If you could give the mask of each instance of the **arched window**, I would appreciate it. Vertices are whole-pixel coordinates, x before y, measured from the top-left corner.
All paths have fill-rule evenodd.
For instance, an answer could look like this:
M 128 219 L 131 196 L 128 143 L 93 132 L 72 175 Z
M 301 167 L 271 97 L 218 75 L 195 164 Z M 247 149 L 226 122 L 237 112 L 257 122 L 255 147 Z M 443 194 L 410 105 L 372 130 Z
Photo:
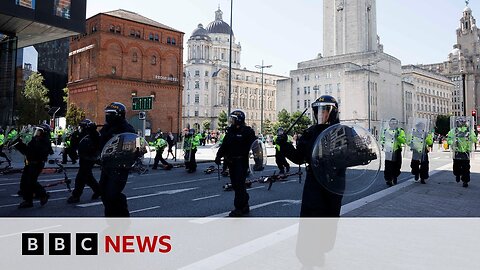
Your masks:
M 171 44 L 174 45 L 176 44 L 176 42 L 175 38 L 172 38 L 171 40 Z
M 115 32 L 119 34 L 121 33 L 121 27 L 120 26 L 116 26 L 115 28 Z
M 171 40 L 170 37 L 167 37 L 167 44 L 171 44 Z
M 156 56 L 152 56 L 151 60 L 151 64 L 154 65 L 156 65 L 157 60 Z
M 115 33 L 115 29 L 114 25 L 110 25 L 109 31 L 113 33 L 114 31 Z
M 132 62 L 137 62 L 138 61 L 138 57 L 136 52 L 134 52 L 132 56 Z

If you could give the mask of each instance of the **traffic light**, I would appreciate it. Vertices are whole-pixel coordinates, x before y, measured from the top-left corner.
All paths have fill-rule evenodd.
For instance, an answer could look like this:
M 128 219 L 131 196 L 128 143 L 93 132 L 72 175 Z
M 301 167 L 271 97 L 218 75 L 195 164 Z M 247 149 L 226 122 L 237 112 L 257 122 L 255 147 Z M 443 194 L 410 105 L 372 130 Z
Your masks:
M 472 110 L 472 115 L 475 123 L 477 123 L 477 115 L 476 117 L 477 111 L 475 110 L 476 109 Z
M 146 117 L 146 113 L 144 112 L 139 112 L 139 120 L 144 120 Z

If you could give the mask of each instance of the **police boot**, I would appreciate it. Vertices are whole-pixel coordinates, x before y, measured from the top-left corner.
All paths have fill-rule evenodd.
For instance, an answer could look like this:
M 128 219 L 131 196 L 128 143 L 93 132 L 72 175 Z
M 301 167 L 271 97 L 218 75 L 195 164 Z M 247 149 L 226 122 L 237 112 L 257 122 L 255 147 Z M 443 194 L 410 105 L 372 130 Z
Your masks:
M 468 182 L 463 182 L 463 185 L 462 186 L 466 188 L 468 187 Z
M 393 182 L 391 180 L 387 180 L 389 181 L 386 181 L 387 186 L 392 187 L 393 186 Z
M 460 177 L 461 176 L 457 175 L 455 180 L 458 184 L 460 181 Z
M 29 208 L 33 207 L 33 202 L 31 201 L 26 201 L 26 200 L 22 202 L 18 205 L 18 208 L 22 209 L 23 208 Z
M 418 181 L 419 179 L 419 174 L 415 174 L 414 177 L 415 181 Z
M 50 196 L 48 192 L 46 192 L 45 195 L 43 195 L 40 199 L 40 205 L 43 206 L 47 203 Z
M 393 185 L 396 185 L 398 181 L 397 182 L 397 177 L 394 177 L 393 180 Z
M 421 179 L 420 183 L 421 181 L 421 184 L 426 184 L 425 179 Z

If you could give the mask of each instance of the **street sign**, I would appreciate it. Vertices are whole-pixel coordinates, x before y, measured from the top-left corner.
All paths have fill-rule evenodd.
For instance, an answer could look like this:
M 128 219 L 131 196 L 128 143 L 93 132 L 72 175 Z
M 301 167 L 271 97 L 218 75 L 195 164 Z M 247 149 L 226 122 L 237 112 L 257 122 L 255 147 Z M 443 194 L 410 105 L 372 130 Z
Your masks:
M 152 108 L 153 101 L 153 97 L 149 96 L 147 97 L 133 97 L 132 100 L 132 110 L 136 111 L 137 110 L 151 110 Z

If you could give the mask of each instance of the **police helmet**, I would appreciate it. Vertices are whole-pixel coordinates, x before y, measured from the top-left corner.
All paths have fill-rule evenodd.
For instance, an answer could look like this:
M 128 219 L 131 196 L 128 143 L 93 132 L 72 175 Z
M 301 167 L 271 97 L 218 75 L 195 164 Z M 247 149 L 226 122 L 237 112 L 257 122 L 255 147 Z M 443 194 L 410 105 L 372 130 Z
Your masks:
M 312 102 L 312 107 L 314 118 L 316 124 L 329 124 L 331 125 L 339 123 L 339 119 L 338 104 L 335 98 L 329 95 L 323 95 L 317 99 L 313 104 Z M 324 116 L 323 112 L 328 112 L 328 116 Z
M 457 117 L 456 119 L 456 123 L 457 127 L 462 127 L 467 125 L 467 122 L 465 118 L 463 117 Z
M 126 108 L 125 105 L 119 102 L 112 102 L 105 108 L 106 122 L 109 124 L 115 124 L 120 122 L 125 119 L 126 112 Z
M 35 128 L 34 136 L 37 136 L 46 135 L 50 134 L 50 130 L 51 132 L 50 126 L 44 123 L 39 125 Z
M 229 121 L 231 126 L 241 125 L 245 125 L 245 117 L 246 119 L 245 113 L 241 110 L 238 109 L 233 111 L 230 114 Z
M 284 129 L 281 127 L 280 126 L 277 130 L 277 135 L 283 135 L 284 133 Z
M 392 129 L 394 129 L 398 128 L 398 120 L 395 118 L 391 118 L 389 121 L 389 127 Z
M 83 130 L 88 131 L 88 132 L 93 131 L 97 129 L 97 124 L 89 119 L 83 119 L 79 124 L 80 130 L 83 131 Z

